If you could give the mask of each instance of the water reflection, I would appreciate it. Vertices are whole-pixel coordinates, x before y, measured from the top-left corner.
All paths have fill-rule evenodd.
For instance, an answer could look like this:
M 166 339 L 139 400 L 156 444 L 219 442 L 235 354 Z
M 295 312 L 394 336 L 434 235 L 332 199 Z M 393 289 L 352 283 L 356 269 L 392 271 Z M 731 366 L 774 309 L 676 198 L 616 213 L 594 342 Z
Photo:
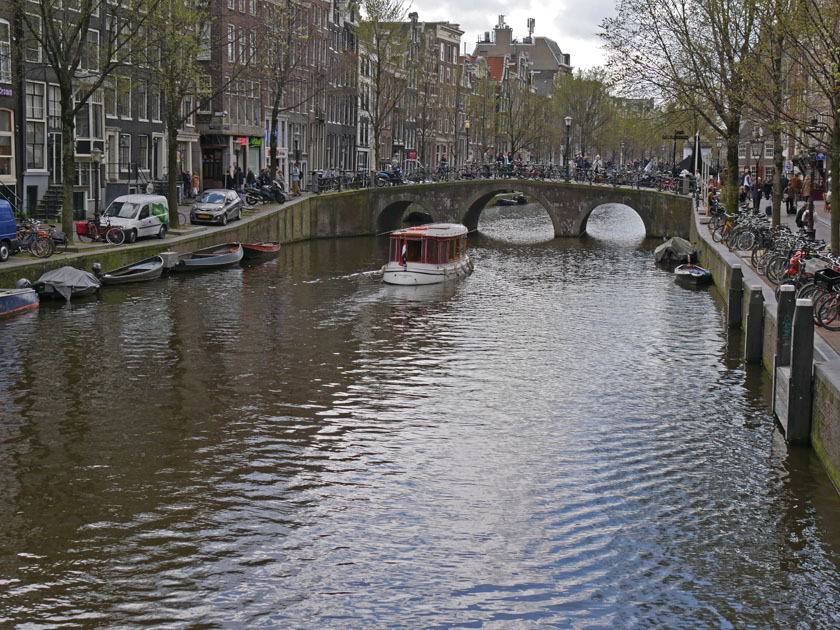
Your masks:
M 541 207 L 485 214 L 470 243 L 477 270 L 461 282 L 427 287 L 389 287 L 373 274 L 387 256 L 387 238 L 295 243 L 272 263 L 126 288 L 83 304 L 43 309 L 34 316 L 0 323 L 18 354 L 0 356 L 0 391 L 5 409 L 0 446 L 0 616 L 4 624 L 37 627 L 535 627 L 795 627 L 834 628 L 839 607 L 840 502 L 810 451 L 788 451 L 764 403 L 765 376 L 741 363 L 713 291 L 686 292 L 650 262 L 653 247 L 634 212 L 616 206 L 594 212 L 584 239 L 553 239 L 551 223 Z

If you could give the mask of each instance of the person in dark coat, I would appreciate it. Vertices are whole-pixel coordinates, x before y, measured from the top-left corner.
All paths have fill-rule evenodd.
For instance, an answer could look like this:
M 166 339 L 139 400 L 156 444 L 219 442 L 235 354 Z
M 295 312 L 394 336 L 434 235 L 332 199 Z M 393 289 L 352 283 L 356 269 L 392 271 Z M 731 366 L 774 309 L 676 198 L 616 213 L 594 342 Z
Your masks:
M 244 178 L 243 173 L 241 169 L 235 161 L 234 166 L 234 188 L 237 192 L 241 192 Z

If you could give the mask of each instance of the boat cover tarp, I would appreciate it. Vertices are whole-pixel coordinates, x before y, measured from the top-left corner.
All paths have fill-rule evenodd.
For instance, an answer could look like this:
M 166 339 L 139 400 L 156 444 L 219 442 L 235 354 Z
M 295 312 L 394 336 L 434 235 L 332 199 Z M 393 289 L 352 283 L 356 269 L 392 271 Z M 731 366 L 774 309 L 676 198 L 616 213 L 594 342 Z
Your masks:
M 680 237 L 674 237 L 669 239 L 657 247 L 654 252 L 654 257 L 656 262 L 693 262 L 697 255 L 690 242 Z
M 50 286 L 69 302 L 73 289 L 80 290 L 92 287 L 100 287 L 101 283 L 92 273 L 69 266 L 65 266 L 60 268 L 46 272 L 36 281 Z

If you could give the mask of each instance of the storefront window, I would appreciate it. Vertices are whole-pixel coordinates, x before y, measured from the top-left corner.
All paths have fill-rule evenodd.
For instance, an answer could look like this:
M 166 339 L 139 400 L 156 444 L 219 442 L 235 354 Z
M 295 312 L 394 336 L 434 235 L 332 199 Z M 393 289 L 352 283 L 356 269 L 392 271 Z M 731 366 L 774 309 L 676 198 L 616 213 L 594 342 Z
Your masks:
M 14 175 L 14 145 L 12 136 L 13 126 L 13 113 L 9 110 L 0 110 L 0 175 Z

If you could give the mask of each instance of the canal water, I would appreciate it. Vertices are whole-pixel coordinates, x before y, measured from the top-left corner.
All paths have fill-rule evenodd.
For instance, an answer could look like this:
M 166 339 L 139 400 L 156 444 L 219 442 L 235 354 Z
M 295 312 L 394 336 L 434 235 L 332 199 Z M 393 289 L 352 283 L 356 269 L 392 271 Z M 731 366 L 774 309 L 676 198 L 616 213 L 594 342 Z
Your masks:
M 0 387 L 0 627 L 27 628 L 840 628 L 840 500 L 810 451 L 787 449 L 766 404 L 767 381 L 760 369 L 746 371 L 713 291 L 683 289 L 651 261 L 653 247 L 635 213 L 624 207 L 604 207 L 591 217 L 587 238 L 553 240 L 550 221 L 540 208 L 487 209 L 470 244 L 476 272 L 458 283 L 422 288 L 385 287 L 375 273 L 387 254 L 386 238 L 327 240 L 289 245 L 275 262 L 107 291 L 89 301 L 57 306 L 1 322 Z

